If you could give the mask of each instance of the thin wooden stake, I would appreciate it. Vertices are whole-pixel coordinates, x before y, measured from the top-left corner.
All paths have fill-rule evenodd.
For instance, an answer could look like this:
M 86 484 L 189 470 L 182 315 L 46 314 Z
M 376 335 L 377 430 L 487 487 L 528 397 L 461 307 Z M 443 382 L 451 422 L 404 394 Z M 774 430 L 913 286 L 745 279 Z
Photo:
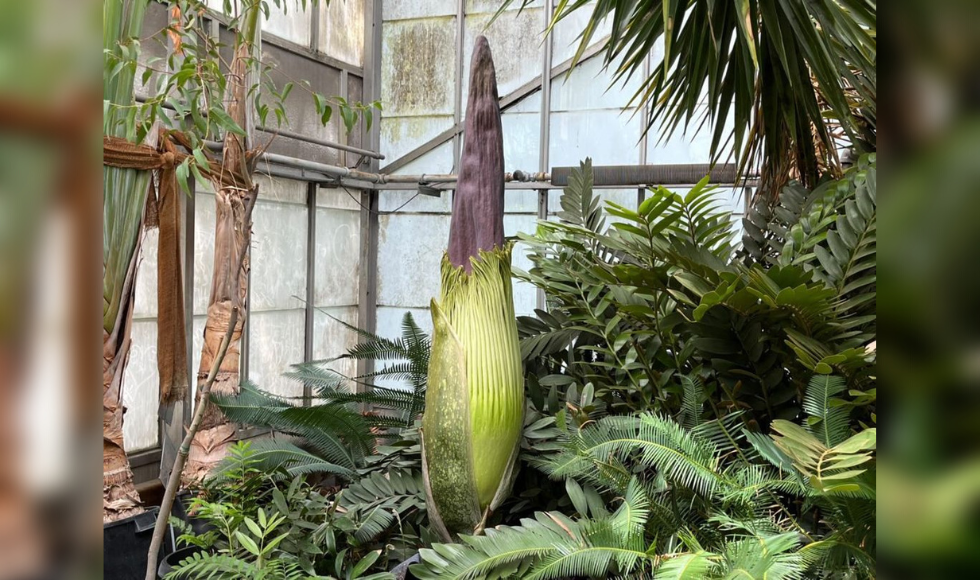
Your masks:
M 157 576 L 158 556 L 163 541 L 177 491 L 180 486 L 180 480 L 189 452 L 192 441 L 199 428 L 210 400 L 209 396 L 210 390 L 217 376 L 218 370 L 224 359 L 231 341 L 239 315 L 239 306 L 231 310 L 229 325 L 218 352 L 209 372 L 207 379 L 200 390 L 201 397 L 190 425 L 179 449 L 166 487 L 165 492 L 156 521 L 149 551 L 145 580 L 156 580 Z

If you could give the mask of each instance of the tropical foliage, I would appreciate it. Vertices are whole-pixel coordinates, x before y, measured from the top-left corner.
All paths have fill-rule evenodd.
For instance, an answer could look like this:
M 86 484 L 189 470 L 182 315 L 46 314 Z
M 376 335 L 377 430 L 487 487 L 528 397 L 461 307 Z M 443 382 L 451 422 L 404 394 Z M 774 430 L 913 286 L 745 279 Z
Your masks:
M 824 172 L 840 172 L 837 150 L 842 144 L 856 147 L 859 152 L 876 150 L 876 0 L 819 0 L 801 3 L 778 0 L 742 0 L 731 2 L 680 0 L 645 0 L 636 2 L 568 0 L 556 3 L 550 29 L 577 12 L 591 8 L 591 15 L 580 37 L 575 59 L 579 60 L 594 41 L 600 45 L 617 81 L 639 76 L 643 79 L 630 104 L 649 106 L 648 127 L 665 137 L 679 130 L 707 125 L 711 133 L 711 151 L 715 158 L 734 149 L 743 171 L 761 161 L 763 189 L 776 192 L 792 175 L 811 188 Z M 663 52 L 662 60 L 646 61 L 659 42 Z M 518 2 L 503 0 L 501 10 Z M 519 0 L 522 7 L 529 5 L 531 0 Z
M 774 426 L 779 435 L 771 438 L 747 431 L 738 413 L 685 428 L 673 420 L 651 413 L 606 417 L 581 429 L 568 429 L 563 450 L 538 464 L 554 478 L 565 480 L 577 520 L 559 512 L 540 513 L 516 527 L 501 526 L 487 531 L 485 536 L 464 537 L 464 544 L 435 546 L 421 551 L 423 563 L 412 570 L 421 578 L 544 578 L 634 576 L 656 573 L 657 578 L 726 578 L 735 577 L 800 578 L 852 573 L 859 577 L 875 576 L 875 495 L 873 452 L 876 447 L 876 429 L 867 429 L 851 436 L 849 428 L 833 430 L 819 420 L 806 428 L 780 420 Z M 808 401 L 830 403 L 823 377 L 808 389 Z M 834 410 L 822 404 L 813 408 L 824 418 Z M 610 514 L 606 505 L 619 504 Z
M 123 378 L 128 354 L 132 304 L 134 300 L 136 265 L 151 172 L 125 168 L 103 166 L 103 327 L 104 393 L 103 397 L 104 421 L 104 466 L 103 479 L 104 501 L 104 521 L 111 521 L 132 515 L 141 511 L 123 441 Z M 137 54 L 146 6 L 145 0 L 112 0 L 103 4 L 103 61 L 105 72 L 103 79 L 104 97 L 103 135 L 138 143 L 147 137 L 147 131 L 137 131 L 138 119 L 133 105 L 135 66 L 121 66 Z
M 601 412 L 655 411 L 675 415 L 681 411 L 685 388 L 702 383 L 709 415 L 716 418 L 743 409 L 746 421 L 766 428 L 774 419 L 792 419 L 800 413 L 803 391 L 813 373 L 839 373 L 853 390 L 867 389 L 870 378 L 864 348 L 875 338 L 875 183 L 874 156 L 866 157 L 841 180 L 818 189 L 793 222 L 762 219 L 757 206 L 745 220 L 746 248 L 752 243 L 756 256 L 769 255 L 769 259 L 735 257 L 733 222 L 712 189 L 703 182 L 682 196 L 661 188 L 652 190 L 636 211 L 610 203 L 604 211 L 592 190 L 590 162 L 586 161 L 561 198 L 560 222 L 540 222 L 536 235 L 523 235 L 533 267 L 517 276 L 545 290 L 550 309 L 519 321 L 530 397 L 539 408 L 574 386 L 578 392 L 593 391 Z M 771 248 L 788 235 L 788 254 Z M 781 220 L 793 217 L 780 210 Z
M 294 365 L 288 376 L 311 387 L 313 396 L 309 405 L 261 391 L 255 384 L 242 384 L 239 394 L 232 396 L 214 395 L 213 400 L 231 421 L 273 430 L 275 436 L 253 442 L 253 454 L 268 471 L 282 468 L 292 476 L 312 473 L 331 474 L 350 480 L 356 479 L 358 470 L 364 468 L 368 457 L 375 453 L 378 441 L 395 439 L 400 428 L 411 427 L 422 413 L 427 382 L 427 369 L 431 339 L 417 324 L 410 313 L 405 313 L 402 324 L 402 337 L 386 338 L 346 325 L 365 339 L 337 358 Z M 336 360 L 374 360 L 376 369 L 364 375 L 347 377 L 330 367 Z M 380 379 L 404 382 L 406 388 L 376 384 Z
M 170 520 L 182 532 L 178 541 L 201 549 L 177 564 L 167 578 L 241 578 L 279 580 L 315 577 L 344 579 L 379 580 L 391 578 L 389 574 L 368 572 L 381 556 L 381 550 L 364 549 L 363 545 L 379 537 L 394 517 L 379 506 L 364 510 L 358 504 L 342 503 L 325 496 L 298 477 L 286 482 L 275 480 L 274 473 L 262 468 L 262 458 L 256 454 L 250 443 L 241 442 L 232 446 L 221 472 L 205 481 L 201 496 L 192 501 L 191 512 L 195 518 L 208 524 L 206 531 L 196 533 L 189 524 L 176 519 Z
M 562 484 L 566 500 L 513 526 L 501 525 L 457 544 L 423 549 L 417 576 L 447 578 L 610 576 L 685 578 L 764 577 L 874 577 L 875 564 L 875 403 L 873 343 L 875 339 L 875 158 L 862 158 L 843 178 L 806 193 L 797 183 L 774 210 L 756 203 L 745 220 L 745 246 L 736 252 L 732 219 L 717 207 L 724 202 L 703 182 L 683 195 L 656 188 L 635 211 L 609 202 L 604 209 L 593 193 L 588 160 L 573 176 L 563 195 L 559 222 L 539 222 L 537 234 L 521 238 L 530 248 L 531 270 L 517 275 L 545 290 L 550 309 L 520 321 L 530 408 L 554 421 L 547 451 L 523 452 L 524 463 Z

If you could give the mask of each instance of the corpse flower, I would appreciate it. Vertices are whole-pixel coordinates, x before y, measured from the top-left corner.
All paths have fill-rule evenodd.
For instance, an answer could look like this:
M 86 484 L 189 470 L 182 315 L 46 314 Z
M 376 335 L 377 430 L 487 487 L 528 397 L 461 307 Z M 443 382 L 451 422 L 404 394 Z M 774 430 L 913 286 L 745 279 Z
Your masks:
M 523 377 L 511 283 L 511 244 L 505 242 L 503 233 L 504 191 L 503 138 L 494 66 L 488 41 L 483 36 L 477 37 L 472 58 L 464 143 L 453 209 L 448 252 L 442 257 L 440 298 L 431 302 L 434 331 L 422 431 L 423 464 L 430 521 L 448 541 L 460 533 L 480 533 L 488 515 L 509 495 L 517 457 L 523 417 Z

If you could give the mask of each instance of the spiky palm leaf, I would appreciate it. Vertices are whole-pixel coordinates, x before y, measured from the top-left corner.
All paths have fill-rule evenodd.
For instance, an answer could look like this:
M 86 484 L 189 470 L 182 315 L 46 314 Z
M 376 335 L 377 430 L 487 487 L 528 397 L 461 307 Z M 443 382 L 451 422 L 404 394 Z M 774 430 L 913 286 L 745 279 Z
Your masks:
M 314 473 L 335 475 L 348 480 L 356 479 L 356 472 L 349 468 L 326 461 L 319 455 L 310 452 L 288 441 L 277 438 L 275 439 L 257 439 L 252 442 L 253 457 L 256 461 L 256 467 L 264 472 L 272 474 L 281 473 L 283 478 L 287 478 Z M 219 465 L 219 470 L 225 468 L 228 461 L 233 461 L 231 457 L 224 459 Z
M 670 481 L 707 495 L 717 487 L 722 477 L 720 464 L 714 446 L 697 438 L 670 419 L 648 413 L 632 416 L 603 418 L 594 425 L 571 435 L 565 450 L 548 459 L 542 466 L 554 477 L 588 477 L 598 463 L 605 463 L 612 457 L 624 461 L 635 456 L 637 461 L 647 469 L 655 469 Z
M 411 313 L 407 311 L 402 320 L 402 336 L 398 338 L 387 338 L 366 331 L 327 314 L 337 322 L 356 333 L 364 339 L 342 355 L 331 359 L 298 364 L 286 375 L 318 389 L 318 398 L 326 401 L 355 402 L 377 408 L 383 416 L 389 411 L 394 412 L 400 416 L 402 426 L 410 426 L 424 409 L 424 399 L 427 386 L 429 361 L 431 350 L 431 338 L 419 327 Z M 382 364 L 373 371 L 360 375 L 348 377 L 328 366 L 338 360 L 372 360 Z M 379 379 L 408 383 L 408 389 L 385 387 L 377 384 Z
M 612 67 L 617 81 L 643 75 L 631 105 L 649 105 L 648 124 L 660 126 L 664 138 L 690 126 L 708 125 L 712 133 L 711 150 L 714 159 L 728 151 L 732 141 L 741 166 L 748 169 L 761 156 L 764 187 L 780 187 L 793 172 L 810 188 L 824 169 L 837 169 L 835 127 L 858 146 L 874 149 L 876 108 L 876 2 L 872 0 L 820 0 L 809 2 L 788 2 L 781 0 L 741 0 L 734 2 L 705 2 L 690 0 L 647 0 L 626 3 L 616 0 L 559 2 L 551 26 L 579 10 L 591 8 L 592 14 L 579 39 L 576 61 L 599 35 L 603 18 L 611 24 L 609 37 L 602 41 L 606 65 Z M 645 73 L 646 61 L 662 41 L 664 58 Z M 517 2 L 526 7 L 531 0 L 505 0 L 500 10 Z

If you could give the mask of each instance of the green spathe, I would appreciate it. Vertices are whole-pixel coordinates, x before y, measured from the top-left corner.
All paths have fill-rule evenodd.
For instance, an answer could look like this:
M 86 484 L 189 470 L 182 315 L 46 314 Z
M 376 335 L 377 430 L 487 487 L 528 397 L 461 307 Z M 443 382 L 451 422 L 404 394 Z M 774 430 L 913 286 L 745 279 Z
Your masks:
M 452 265 L 447 256 L 443 258 L 441 299 L 432 303 L 434 332 L 426 401 L 426 412 L 422 422 L 423 450 L 431 517 L 442 535 L 479 532 L 488 509 L 495 509 L 509 492 L 521 431 L 524 399 L 522 370 L 512 292 L 510 267 L 512 244 L 480 253 L 471 259 L 471 273 Z

